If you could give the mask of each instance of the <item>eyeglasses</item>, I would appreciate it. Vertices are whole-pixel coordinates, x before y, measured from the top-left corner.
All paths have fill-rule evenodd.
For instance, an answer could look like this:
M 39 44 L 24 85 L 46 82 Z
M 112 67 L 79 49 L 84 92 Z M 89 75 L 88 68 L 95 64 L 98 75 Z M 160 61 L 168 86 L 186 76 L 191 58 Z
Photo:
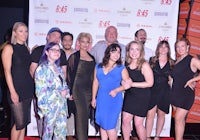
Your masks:
M 56 49 L 50 48 L 52 49 L 48 49 L 54 53 L 60 53 L 61 52 L 60 49 Z

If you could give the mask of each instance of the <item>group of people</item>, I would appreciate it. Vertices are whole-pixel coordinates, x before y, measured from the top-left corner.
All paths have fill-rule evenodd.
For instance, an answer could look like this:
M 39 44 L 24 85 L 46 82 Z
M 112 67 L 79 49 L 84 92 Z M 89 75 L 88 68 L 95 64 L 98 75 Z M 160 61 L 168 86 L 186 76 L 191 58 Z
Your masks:
M 81 32 L 78 36 L 75 45 L 75 49 L 72 48 L 73 40 L 73 35 L 68 32 L 63 32 L 57 27 L 51 28 L 47 34 L 47 41 L 45 45 L 39 46 L 35 46 L 31 52 L 27 45 L 28 30 L 26 25 L 21 22 L 16 22 L 13 27 L 12 36 L 10 42 L 4 46 L 2 54 L 2 59 L 5 76 L 9 91 L 7 95 L 11 110 L 11 140 L 23 140 L 26 126 L 30 123 L 30 109 L 32 98 L 35 102 L 38 130 L 40 137 L 45 140 L 54 139 L 64 140 L 68 136 L 73 135 L 73 130 L 75 127 L 75 137 L 79 140 L 88 140 L 88 122 L 89 118 L 94 121 L 99 126 L 100 134 L 102 140 L 117 140 L 117 132 L 116 127 L 118 122 L 118 118 L 121 112 L 122 118 L 122 122 L 121 127 L 124 140 L 129 140 L 132 129 L 132 121 L 139 139 L 144 140 L 151 139 L 151 133 L 155 114 L 157 113 L 156 132 L 154 140 L 159 140 L 160 135 L 165 121 L 165 114 L 169 113 L 170 104 L 172 105 L 175 113 L 175 140 L 182 140 L 184 132 L 186 116 L 194 101 L 194 92 L 195 82 L 200 80 L 200 76 L 196 74 L 200 67 L 200 60 L 189 55 L 190 42 L 185 38 L 178 39 L 175 44 L 175 49 L 178 56 L 175 62 L 171 57 L 169 43 L 165 40 L 159 42 L 154 55 L 152 50 L 145 46 L 147 35 L 145 29 L 139 29 L 135 34 L 135 40 L 130 42 L 127 46 L 117 41 L 118 34 L 116 26 L 108 26 L 105 31 L 105 40 L 97 42 L 92 48 L 92 37 L 90 33 Z M 143 125 L 146 117 L 145 126 Z

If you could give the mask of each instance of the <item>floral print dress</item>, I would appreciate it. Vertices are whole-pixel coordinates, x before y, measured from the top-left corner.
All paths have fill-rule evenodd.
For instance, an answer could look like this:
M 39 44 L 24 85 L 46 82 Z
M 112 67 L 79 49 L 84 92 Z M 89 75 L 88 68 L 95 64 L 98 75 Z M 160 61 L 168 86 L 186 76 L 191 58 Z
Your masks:
M 42 64 L 37 67 L 35 74 L 35 86 L 37 99 L 38 109 L 38 113 L 40 117 L 44 119 L 43 126 L 43 130 L 42 139 L 47 140 L 52 139 L 52 137 L 54 137 L 53 139 L 60 139 L 58 140 L 66 139 L 66 128 L 67 114 L 68 116 L 67 109 L 67 105 L 66 98 L 68 97 L 64 97 L 61 95 L 61 91 L 65 90 L 69 91 L 61 67 L 57 66 L 54 64 L 46 63 L 48 64 Z

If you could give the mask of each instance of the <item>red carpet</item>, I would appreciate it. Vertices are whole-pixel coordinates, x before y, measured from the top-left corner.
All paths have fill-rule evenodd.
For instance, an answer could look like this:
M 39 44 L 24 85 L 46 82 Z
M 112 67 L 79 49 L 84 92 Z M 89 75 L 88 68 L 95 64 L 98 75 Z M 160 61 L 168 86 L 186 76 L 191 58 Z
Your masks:
M 41 140 L 39 138 L 35 137 L 25 137 L 25 139 L 23 140 Z M 160 138 L 160 140 L 174 140 L 174 138 Z M 99 138 L 89 138 L 89 140 L 99 140 Z M 10 140 L 7 138 L 0 138 L 0 140 Z

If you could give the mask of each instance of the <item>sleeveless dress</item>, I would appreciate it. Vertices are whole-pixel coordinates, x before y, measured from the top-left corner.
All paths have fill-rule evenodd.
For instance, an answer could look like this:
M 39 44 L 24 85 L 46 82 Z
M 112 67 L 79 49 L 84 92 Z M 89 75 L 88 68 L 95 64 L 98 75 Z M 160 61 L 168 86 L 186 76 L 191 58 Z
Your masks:
M 137 88 L 133 87 L 125 91 L 125 94 L 123 106 L 123 111 L 127 112 L 134 115 L 142 117 L 146 117 L 148 110 L 150 99 L 150 88 Z M 141 70 L 135 69 L 130 69 L 128 66 L 127 68 L 128 72 L 131 79 L 135 82 L 141 82 L 145 81 L 143 74 L 142 75 Z
M 184 86 L 188 80 L 189 80 L 195 76 L 195 73 L 191 70 L 190 65 L 192 57 L 191 55 L 188 55 L 180 61 L 180 62 L 175 65 L 172 71 L 173 82 L 172 86 L 171 97 L 171 104 L 177 107 L 179 107 L 188 110 L 191 108 L 194 102 L 194 99 L 195 95 L 193 90 L 189 87 L 184 88 Z
M 161 68 L 158 61 L 157 61 L 154 67 L 152 68 L 154 76 L 154 84 L 152 88 L 151 89 L 151 99 L 149 109 L 151 109 L 155 106 L 157 105 L 158 108 L 167 114 L 168 112 L 169 114 L 170 98 L 170 87 L 168 83 L 168 77 L 170 74 L 170 72 L 171 70 L 169 61 L 167 62 L 163 68 Z
M 95 113 L 96 122 L 100 127 L 106 130 L 108 130 L 116 128 L 118 118 L 122 108 L 123 101 L 122 92 L 118 92 L 116 96 L 114 97 L 113 97 L 109 95 L 110 91 L 114 89 L 119 87 L 122 79 L 122 72 L 125 67 L 125 66 L 122 65 L 114 67 L 109 73 L 105 74 L 102 67 L 100 67 L 97 63 L 96 68 L 96 76 L 98 80 L 99 84 L 99 86 L 96 99 L 96 115 Z
M 30 124 L 30 115 L 31 99 L 33 98 L 34 92 L 34 82 L 30 74 L 29 70 L 31 62 L 31 58 L 28 50 L 26 46 L 25 45 L 17 44 L 16 45 L 12 45 L 13 49 L 12 61 L 11 72 L 12 77 L 13 81 L 14 87 L 19 97 L 19 102 L 17 105 L 12 103 L 10 96 L 10 91 L 9 93 L 7 97 L 8 97 L 8 101 L 10 105 L 11 109 L 11 126 L 13 126 L 13 124 L 16 124 L 16 129 L 19 130 L 24 128 L 29 122 Z
M 74 82 L 72 93 L 75 104 L 76 109 L 75 118 L 76 139 L 79 140 L 87 140 L 88 138 L 88 121 L 90 113 L 90 106 L 92 98 L 92 85 L 95 65 L 95 61 L 89 61 L 81 60 L 80 58 L 78 65 Z

